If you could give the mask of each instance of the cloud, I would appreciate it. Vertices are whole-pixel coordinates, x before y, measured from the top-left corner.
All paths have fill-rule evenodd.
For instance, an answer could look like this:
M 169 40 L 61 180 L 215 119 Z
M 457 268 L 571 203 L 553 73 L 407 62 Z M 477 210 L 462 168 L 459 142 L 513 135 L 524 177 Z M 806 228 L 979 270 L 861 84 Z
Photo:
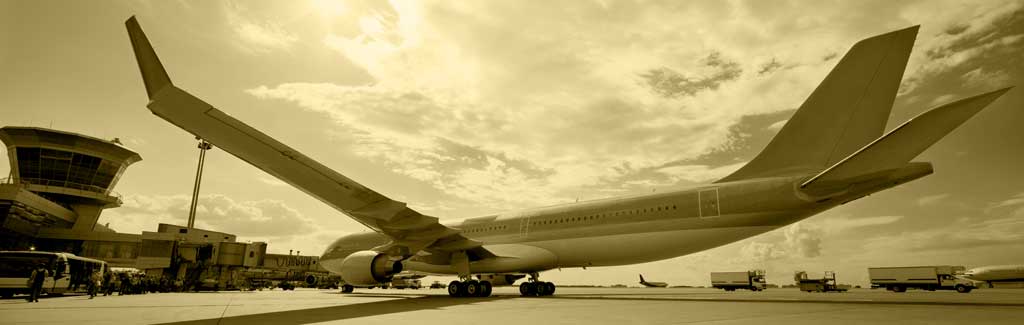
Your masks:
M 875 226 L 888 225 L 896 222 L 902 220 L 905 216 L 900 216 L 882 216 L 862 217 L 854 218 L 849 216 L 835 217 L 818 220 L 816 223 L 821 225 L 819 227 L 829 234 L 836 234 L 854 230 L 856 228 Z
M 929 105 L 934 107 L 935 106 L 946 104 L 950 102 L 955 98 L 956 98 L 956 95 L 950 94 L 945 94 L 936 97 L 931 101 Z
M 965 218 L 942 226 L 929 229 L 916 229 L 912 231 L 905 231 L 897 234 L 880 236 L 866 239 L 863 243 L 864 250 L 868 252 L 884 250 L 890 250 L 890 254 L 918 253 L 927 252 L 959 253 L 964 254 L 980 248 L 1020 246 L 1024 241 L 1024 213 L 1018 211 L 1009 216 L 990 218 L 979 216 L 972 218 Z
M 948 193 L 942 193 L 940 194 L 930 195 L 921 197 L 916 200 L 916 205 L 923 207 L 927 206 L 931 206 L 940 202 L 945 199 L 951 195 Z
M 1019 193 L 1008 199 L 996 202 L 990 204 L 990 208 L 998 208 L 1013 207 L 1021 205 L 1024 205 L 1024 193 Z
M 785 126 L 785 125 L 788 121 L 788 119 L 784 120 L 781 120 L 771 124 L 772 125 L 767 126 L 766 129 L 769 130 L 777 132 L 777 131 L 781 130 L 781 128 Z
M 821 255 L 822 230 L 814 227 L 810 227 L 805 223 L 797 223 L 785 229 L 785 243 L 797 256 L 804 257 L 817 257 Z
M 253 19 L 251 13 L 243 6 L 239 3 L 230 1 L 224 3 L 224 8 L 228 24 L 238 38 L 238 46 L 245 51 L 256 54 L 269 52 L 273 50 L 285 50 L 290 48 L 298 39 L 298 37 L 284 29 L 282 25 L 272 20 L 263 20 Z
M 355 140 L 351 152 L 386 166 L 393 172 L 433 186 L 455 201 L 487 200 L 494 208 L 512 208 L 570 200 L 578 196 L 593 196 L 655 184 L 709 181 L 748 160 L 775 131 L 770 123 L 785 120 L 836 62 L 821 58 L 842 53 L 856 40 L 884 30 L 876 27 L 883 20 L 891 30 L 909 25 L 903 16 L 930 5 L 924 3 L 892 4 L 880 11 L 876 4 L 847 3 L 814 11 L 795 11 L 796 3 L 765 7 L 755 3 L 636 4 L 632 3 L 470 3 L 396 2 L 374 5 L 350 4 L 341 20 L 321 42 L 366 72 L 373 82 L 357 85 L 297 82 L 258 86 L 247 91 L 259 99 L 288 101 L 305 110 L 328 116 L 340 126 L 329 133 L 335 137 Z M 978 18 L 956 35 L 921 33 L 921 45 L 938 56 L 918 58 L 908 71 L 918 78 L 953 68 L 980 55 L 954 45 L 992 31 L 997 21 L 1015 7 L 1001 2 L 969 11 Z M 772 116 L 772 120 L 754 130 L 736 131 L 754 116 Z M 925 20 L 944 29 L 962 17 L 949 15 Z M 849 16 L 868 7 L 886 17 Z M 989 45 L 990 50 L 1015 45 L 1007 39 Z M 871 31 L 844 29 L 836 26 L 871 26 Z M 532 17 L 528 25 L 516 17 Z
M 737 62 L 723 60 L 719 52 L 713 52 L 702 61 L 702 68 L 709 71 L 705 76 L 689 77 L 670 68 L 664 67 L 650 70 L 639 75 L 650 89 L 661 96 L 672 98 L 684 96 L 692 96 L 703 90 L 717 90 L 722 83 L 737 79 L 741 75 L 743 70 Z
M 273 186 L 288 186 L 288 184 L 276 178 L 270 177 L 261 177 L 260 176 L 259 181 L 265 184 Z
M 964 85 L 968 87 L 981 87 L 988 88 L 1005 87 L 1008 85 L 1011 78 L 1006 72 L 1001 70 L 989 71 L 983 70 L 983 68 L 977 68 L 961 75 L 961 79 L 964 81 Z
M 196 226 L 205 229 L 228 232 L 240 236 L 265 238 L 272 237 L 287 237 L 308 234 L 315 230 L 312 221 L 279 200 L 236 201 L 226 196 L 218 194 L 201 195 L 196 211 Z M 126 195 L 120 208 L 104 211 L 101 222 L 109 222 L 113 228 L 121 232 L 136 233 L 143 231 L 155 231 L 157 223 L 186 224 L 189 211 L 190 197 L 182 195 Z
M 947 10 L 939 12 L 928 10 L 908 10 L 903 13 L 907 19 L 922 24 L 922 31 L 919 36 L 900 90 L 901 95 L 912 92 L 925 80 L 950 71 L 984 57 L 998 53 L 1018 53 L 1023 35 L 1014 33 L 1014 29 L 1004 27 L 1015 19 L 1021 19 L 1017 13 L 1024 9 L 1024 3 L 1017 1 L 991 1 L 989 2 L 950 2 Z
M 666 174 L 675 182 L 682 180 L 698 183 L 708 182 L 722 178 L 734 172 L 747 163 L 746 161 L 718 167 L 712 167 L 704 165 L 676 165 L 657 169 L 657 171 Z
M 761 237 L 757 240 L 752 240 L 740 247 L 738 258 L 733 260 L 733 263 L 748 263 L 752 262 L 761 263 L 776 261 L 819 257 L 822 253 L 822 242 L 823 230 L 806 222 L 800 222 L 782 229 L 782 237 L 772 242 L 765 242 L 761 240 L 773 239 L 773 236 Z
M 762 75 L 770 73 L 783 67 L 783 65 L 774 58 L 773 58 L 768 62 L 764 64 L 760 67 L 758 71 L 758 75 Z

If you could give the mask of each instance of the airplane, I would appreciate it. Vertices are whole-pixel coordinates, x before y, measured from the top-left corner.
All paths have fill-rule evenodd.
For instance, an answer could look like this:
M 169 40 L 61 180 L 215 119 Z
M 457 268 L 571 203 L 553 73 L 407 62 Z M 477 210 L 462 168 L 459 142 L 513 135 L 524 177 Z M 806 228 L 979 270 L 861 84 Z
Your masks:
M 351 292 L 357 287 L 373 287 L 404 270 L 457 277 L 447 288 L 452 297 L 489 297 L 494 285 L 512 285 L 509 275 L 528 275 L 518 288 L 522 296 L 546 296 L 555 293 L 555 283 L 541 281 L 539 274 L 552 269 L 626 265 L 667 259 L 698 252 L 777 229 L 854 200 L 934 173 L 931 163 L 910 161 L 1007 91 L 1009 87 L 944 104 L 916 116 L 888 132 L 884 131 L 919 25 L 858 41 L 844 56 L 757 157 L 733 173 L 715 182 L 684 189 L 563 204 L 443 222 L 375 191 L 331 169 L 217 109 L 174 85 L 134 16 L 125 22 L 149 101 L 146 105 L 153 114 L 322 201 L 372 230 L 340 237 L 327 247 L 319 260 L 324 268 L 343 277 L 342 292 Z
M 975 281 L 982 281 L 987 283 L 989 287 L 993 287 L 993 283 L 1006 282 L 1024 282 L 1024 265 L 997 265 L 993 266 L 986 266 L 973 268 L 964 272 L 963 277 Z
M 647 287 L 654 287 L 663 288 L 668 286 L 668 284 L 664 282 L 651 282 L 645 281 L 641 273 L 640 276 L 640 281 L 639 283 Z

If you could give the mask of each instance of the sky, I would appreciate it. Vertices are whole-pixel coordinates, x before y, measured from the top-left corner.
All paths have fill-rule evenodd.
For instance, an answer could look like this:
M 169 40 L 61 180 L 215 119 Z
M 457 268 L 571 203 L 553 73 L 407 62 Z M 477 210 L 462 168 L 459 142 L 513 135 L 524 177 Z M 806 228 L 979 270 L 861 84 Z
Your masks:
M 99 220 L 122 232 L 154 231 L 158 222 L 185 224 L 198 154 L 194 137 L 149 113 L 147 101 L 123 22 L 136 15 L 176 85 L 347 176 L 423 213 L 448 220 L 567 202 L 674 189 L 710 182 L 734 171 L 756 155 L 849 48 L 859 39 L 915 25 L 922 25 L 887 128 L 945 102 L 1022 83 L 1021 51 L 1024 46 L 1024 2 L 1020 1 L 422 1 L 0 1 L 0 125 L 48 127 L 108 139 L 117 138 L 144 158 L 127 170 L 115 189 L 125 198 L 122 207 L 105 211 Z M 840 282 L 865 285 L 869 266 L 952 264 L 970 266 L 1024 263 L 1024 175 L 1018 171 L 1024 152 L 1022 89 L 1014 89 L 916 159 L 933 163 L 936 174 L 847 204 L 778 230 L 703 252 L 657 262 L 615 267 L 552 270 L 541 278 L 561 284 L 636 284 L 638 274 L 674 285 L 709 285 L 708 272 L 765 269 L 770 283 L 790 284 L 794 271 L 836 271 Z M 221 150 L 208 152 L 196 226 L 236 234 L 241 241 L 267 241 L 271 252 L 294 250 L 317 255 L 337 236 L 367 230 L 348 217 Z M 9 174 L 8 161 L 2 161 L 0 174 Z

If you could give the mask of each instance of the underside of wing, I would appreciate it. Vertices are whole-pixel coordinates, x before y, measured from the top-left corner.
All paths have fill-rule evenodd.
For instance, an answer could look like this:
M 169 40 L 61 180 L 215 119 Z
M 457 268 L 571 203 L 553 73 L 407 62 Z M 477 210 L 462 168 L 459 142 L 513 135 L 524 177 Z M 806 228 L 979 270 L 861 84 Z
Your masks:
M 204 140 L 295 187 L 346 214 L 366 226 L 392 238 L 392 242 L 377 249 L 394 255 L 408 257 L 440 240 L 449 246 L 462 249 L 479 247 L 479 244 L 460 235 L 458 230 L 440 224 L 437 218 L 424 215 L 410 208 L 403 202 L 390 199 L 325 166 L 263 133 L 230 116 L 198 98 L 173 85 L 151 45 L 133 16 L 126 23 L 150 102 L 147 106 L 155 115 Z

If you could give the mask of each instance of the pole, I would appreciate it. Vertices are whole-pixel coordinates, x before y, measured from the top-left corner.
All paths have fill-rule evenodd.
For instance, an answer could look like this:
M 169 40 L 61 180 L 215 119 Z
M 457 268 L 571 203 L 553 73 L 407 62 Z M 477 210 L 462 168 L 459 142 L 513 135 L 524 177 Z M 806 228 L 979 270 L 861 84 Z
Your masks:
M 187 226 L 188 230 L 194 228 L 195 215 L 197 206 L 198 196 L 200 188 L 202 175 L 204 164 L 206 151 L 212 148 L 211 144 L 197 137 L 200 142 L 197 146 L 200 150 L 195 182 L 191 202 Z

